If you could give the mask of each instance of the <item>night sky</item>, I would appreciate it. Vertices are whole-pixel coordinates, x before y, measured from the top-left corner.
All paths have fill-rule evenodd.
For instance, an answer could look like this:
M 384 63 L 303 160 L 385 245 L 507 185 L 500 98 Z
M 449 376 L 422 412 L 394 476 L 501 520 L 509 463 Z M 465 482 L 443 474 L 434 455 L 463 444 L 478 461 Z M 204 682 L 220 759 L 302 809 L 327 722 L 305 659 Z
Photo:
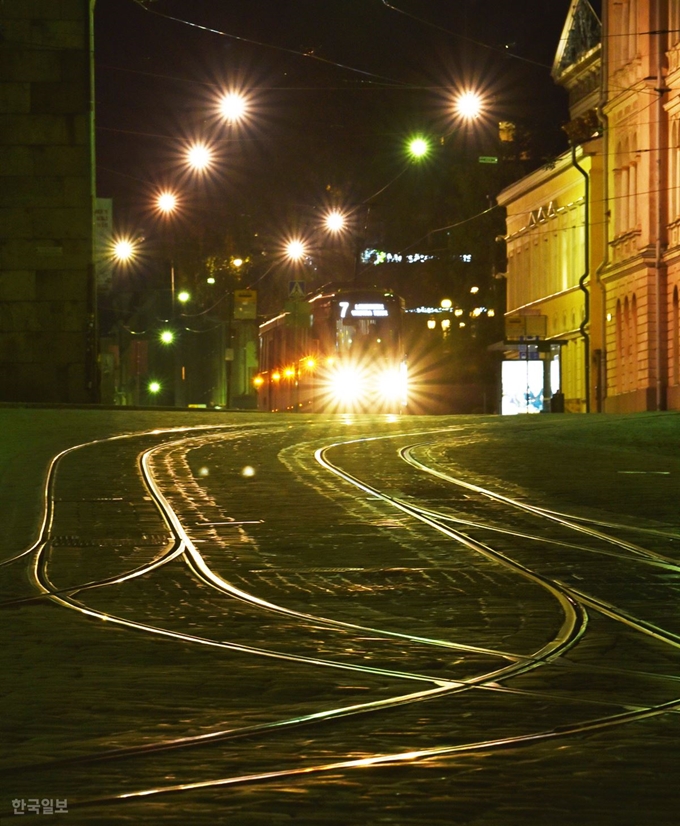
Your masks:
M 567 119 L 566 94 L 552 83 L 550 72 L 570 0 L 394 0 L 399 12 L 376 0 L 97 0 L 95 14 L 97 195 L 114 198 L 114 215 L 118 231 L 154 233 L 151 203 L 158 188 L 181 186 L 183 233 L 219 226 L 231 235 L 234 248 L 256 234 L 261 242 L 306 226 L 328 202 L 354 209 L 370 201 L 386 243 L 405 248 L 442 221 L 456 221 L 487 203 L 501 187 L 567 148 L 561 126 Z M 530 160 L 478 182 L 469 159 L 494 151 L 499 120 L 514 121 L 531 135 Z M 451 116 L 451 95 L 466 88 L 480 89 L 486 99 L 485 118 L 473 128 L 459 128 Z M 183 146 L 195 139 L 207 139 L 217 148 L 217 167 L 200 181 L 182 169 Z M 229 127 L 215 114 L 219 93 L 235 87 L 249 93 L 250 105 L 247 122 Z M 404 141 L 414 133 L 430 134 L 439 153 L 419 170 L 405 168 Z M 478 191 L 479 201 L 463 193 L 464 162 L 471 168 L 470 186 Z M 446 184 L 454 166 L 459 186 Z M 463 194 L 453 199 L 447 188 Z

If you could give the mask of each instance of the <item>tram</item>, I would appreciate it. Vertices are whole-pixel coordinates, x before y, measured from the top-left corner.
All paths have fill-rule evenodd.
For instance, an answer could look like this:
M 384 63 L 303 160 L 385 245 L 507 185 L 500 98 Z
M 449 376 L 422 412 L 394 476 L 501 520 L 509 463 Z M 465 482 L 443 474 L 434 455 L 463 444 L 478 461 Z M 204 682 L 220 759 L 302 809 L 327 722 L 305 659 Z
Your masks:
M 327 412 L 400 412 L 406 408 L 408 401 L 408 372 L 403 347 L 404 300 L 390 291 L 331 285 L 306 298 L 289 302 L 285 311 L 259 326 L 259 373 L 254 380 L 258 395 L 258 409 L 266 411 Z

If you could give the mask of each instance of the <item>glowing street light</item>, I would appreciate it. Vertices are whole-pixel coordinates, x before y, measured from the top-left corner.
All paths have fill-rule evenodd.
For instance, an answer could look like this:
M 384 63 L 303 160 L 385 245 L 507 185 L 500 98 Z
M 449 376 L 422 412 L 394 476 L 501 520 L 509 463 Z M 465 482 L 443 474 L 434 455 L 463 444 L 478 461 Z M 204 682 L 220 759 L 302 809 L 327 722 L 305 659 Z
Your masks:
M 186 156 L 187 163 L 194 171 L 201 172 L 205 171 L 210 167 L 212 160 L 212 151 L 205 144 L 195 143 L 188 148 Z
M 451 309 L 452 305 L 452 303 L 451 299 L 445 298 L 440 303 L 441 308 L 447 310 Z
M 219 103 L 220 112 L 223 118 L 231 123 L 235 123 L 243 119 L 247 113 L 248 107 L 248 103 L 246 97 L 242 94 L 238 92 L 229 92 L 222 97 Z
M 183 291 L 179 292 L 177 296 L 177 300 L 181 303 L 183 304 L 187 303 L 190 299 L 191 297 L 189 293 L 187 291 L 183 290 Z
M 175 337 L 173 331 L 169 330 L 163 330 L 160 334 L 159 338 L 162 343 L 168 345 L 173 343 Z
M 287 242 L 285 249 L 286 255 L 291 261 L 299 261 L 306 256 L 306 251 L 304 243 L 299 239 L 292 239 Z
M 467 120 L 475 119 L 479 117 L 482 111 L 483 105 L 482 98 L 477 93 L 470 91 L 466 91 L 457 97 L 454 106 L 456 113 L 461 117 Z
M 426 156 L 430 151 L 430 144 L 425 138 L 418 136 L 413 138 L 409 141 L 407 146 L 409 154 L 415 159 L 420 159 Z
M 171 214 L 177 207 L 177 198 L 175 194 L 167 190 L 159 193 L 156 200 L 157 209 L 164 214 Z
M 326 228 L 331 232 L 339 232 L 346 226 L 346 217 L 338 210 L 331 210 L 326 214 L 324 221 Z
M 133 260 L 136 254 L 136 248 L 134 242 L 126 238 L 121 238 L 113 242 L 112 251 L 113 257 L 117 262 L 126 263 Z
M 148 391 L 153 395 L 157 395 L 161 390 L 161 386 L 160 382 L 154 380 L 154 381 L 149 382 L 148 387 Z

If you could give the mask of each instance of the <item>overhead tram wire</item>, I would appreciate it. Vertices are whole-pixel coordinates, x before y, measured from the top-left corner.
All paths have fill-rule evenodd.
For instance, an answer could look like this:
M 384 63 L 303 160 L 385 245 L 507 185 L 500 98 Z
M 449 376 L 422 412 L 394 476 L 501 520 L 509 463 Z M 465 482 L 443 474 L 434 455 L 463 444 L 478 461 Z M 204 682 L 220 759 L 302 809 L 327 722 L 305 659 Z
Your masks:
M 337 68 L 387 83 L 391 87 L 398 88 L 409 87 L 407 83 L 372 72 L 360 69 L 307 52 L 256 40 L 237 35 L 180 18 L 152 9 L 141 0 L 132 0 L 149 13 L 205 32 L 263 48 L 269 49 L 309 59 Z M 367 82 L 375 82 L 371 80 Z
M 435 29 L 451 36 L 501 55 L 506 58 L 512 58 L 528 64 L 543 68 L 552 69 L 550 65 L 512 53 L 505 49 L 499 48 L 446 28 L 433 22 L 417 16 L 393 5 L 386 0 L 382 0 L 383 5 L 390 10 L 396 12 L 420 23 L 424 25 Z
M 380 91 L 385 89 L 411 91 L 440 91 L 449 89 L 451 84 L 415 84 L 390 80 L 383 84 L 374 81 L 369 85 L 346 86 L 310 85 L 306 86 L 294 85 L 279 86 L 275 85 L 267 85 L 266 90 L 271 91 L 313 91 L 321 89 L 325 91 Z M 197 85 L 220 90 L 221 86 L 217 82 L 154 72 L 108 64 L 97 64 L 98 69 L 123 72 L 150 78 Z M 303 51 L 298 54 L 308 57 Z

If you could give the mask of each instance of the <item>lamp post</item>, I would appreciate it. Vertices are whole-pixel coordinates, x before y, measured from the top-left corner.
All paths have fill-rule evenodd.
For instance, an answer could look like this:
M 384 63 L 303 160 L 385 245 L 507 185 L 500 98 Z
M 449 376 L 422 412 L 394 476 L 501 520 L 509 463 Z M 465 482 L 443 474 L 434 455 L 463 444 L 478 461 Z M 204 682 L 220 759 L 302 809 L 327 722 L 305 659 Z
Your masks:
M 176 310 L 176 303 L 178 299 L 184 303 L 189 299 L 188 292 L 183 300 L 184 293 L 176 294 L 176 277 L 174 255 L 171 254 L 169 263 L 170 291 L 169 321 L 170 329 L 162 331 L 159 337 L 160 342 L 166 346 L 174 345 L 172 364 L 174 395 L 174 406 L 183 407 L 185 402 L 184 386 L 185 370 L 182 360 L 182 336 L 177 337 L 175 328 L 177 315 Z M 180 199 L 174 190 L 163 189 L 158 191 L 155 200 L 155 207 L 158 214 L 166 221 L 172 218 L 177 212 L 180 205 Z M 202 171 L 210 161 L 210 151 L 202 144 L 192 144 L 187 151 L 187 161 L 193 169 Z
M 118 362 L 114 380 L 115 388 L 115 397 L 123 404 L 127 404 L 127 397 L 128 371 L 124 368 L 125 361 L 124 357 L 123 334 L 124 325 L 121 317 L 123 310 L 120 304 L 116 302 L 115 326 L 118 351 Z M 134 239 L 129 236 L 119 236 L 112 239 L 110 250 L 110 255 L 114 265 L 123 269 L 129 269 L 136 261 L 138 254 L 138 247 L 140 239 Z M 130 348 L 125 353 L 131 351 L 129 364 L 134 365 L 134 392 L 133 401 L 138 407 L 141 403 L 141 384 L 142 350 L 143 340 L 133 335 L 130 341 Z

